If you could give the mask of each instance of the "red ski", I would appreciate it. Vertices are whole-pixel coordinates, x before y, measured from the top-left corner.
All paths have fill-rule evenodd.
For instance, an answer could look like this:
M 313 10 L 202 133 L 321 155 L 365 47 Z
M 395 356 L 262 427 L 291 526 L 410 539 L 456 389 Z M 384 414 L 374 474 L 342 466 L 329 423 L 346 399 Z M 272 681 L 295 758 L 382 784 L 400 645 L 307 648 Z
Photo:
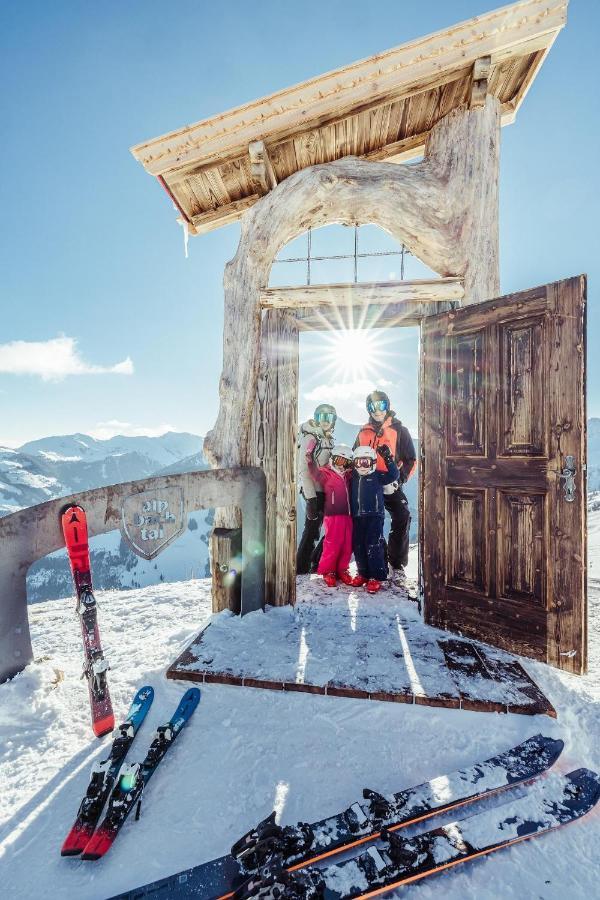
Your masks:
M 77 597 L 77 613 L 80 619 L 84 652 L 84 670 L 82 676 L 87 677 L 92 718 L 92 726 L 96 736 L 101 737 L 114 729 L 114 718 L 107 680 L 108 663 L 103 654 L 98 627 L 96 602 L 93 592 L 90 562 L 86 514 L 83 508 L 73 504 L 64 510 L 61 518 L 63 531 Z

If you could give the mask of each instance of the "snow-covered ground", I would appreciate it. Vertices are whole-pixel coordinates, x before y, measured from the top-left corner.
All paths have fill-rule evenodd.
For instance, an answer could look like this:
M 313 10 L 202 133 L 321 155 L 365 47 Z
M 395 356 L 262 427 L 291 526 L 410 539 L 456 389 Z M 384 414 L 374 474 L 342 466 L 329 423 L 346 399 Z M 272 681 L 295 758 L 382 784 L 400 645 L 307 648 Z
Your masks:
M 200 707 L 146 791 L 140 821 L 129 820 L 107 858 L 95 863 L 60 858 L 60 847 L 86 787 L 90 766 L 111 743 L 92 738 L 85 685 L 79 679 L 81 664 L 80 634 L 71 599 L 37 604 L 30 609 L 37 662 L 0 689 L 0 889 L 6 898 L 100 899 L 225 853 L 233 842 L 275 806 L 284 824 L 333 814 L 359 796 L 364 785 L 388 794 L 492 755 L 539 731 L 566 740 L 559 769 L 566 772 L 583 765 L 600 772 L 600 509 L 590 515 L 590 675 L 579 679 L 527 661 L 526 668 L 555 704 L 559 719 L 493 714 L 211 685 L 203 686 Z M 129 757 L 142 758 L 155 726 L 169 717 L 187 684 L 166 681 L 164 671 L 210 615 L 209 582 L 199 580 L 99 595 L 101 632 L 112 667 L 110 681 L 116 716 L 123 716 L 137 687 L 150 682 L 157 692 L 154 704 Z M 597 896 L 600 810 L 561 831 L 514 847 L 496 855 L 407 888 L 415 898 L 575 900 Z M 467 811 L 458 809 L 453 817 L 463 818 Z

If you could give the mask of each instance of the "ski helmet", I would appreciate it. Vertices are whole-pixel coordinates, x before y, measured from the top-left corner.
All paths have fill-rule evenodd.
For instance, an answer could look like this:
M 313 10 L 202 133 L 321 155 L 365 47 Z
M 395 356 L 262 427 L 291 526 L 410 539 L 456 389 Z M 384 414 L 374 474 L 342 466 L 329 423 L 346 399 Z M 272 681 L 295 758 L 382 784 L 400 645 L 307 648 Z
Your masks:
M 325 422 L 330 423 L 332 428 L 334 429 L 337 418 L 335 407 L 329 404 L 324 403 L 317 406 L 314 413 L 314 421 L 318 424 Z
M 374 412 L 381 411 L 388 412 L 391 407 L 389 396 L 384 391 L 375 390 L 368 395 L 366 399 L 366 407 L 370 416 Z
M 377 463 L 377 452 L 370 446 L 358 446 L 353 452 L 353 458 L 354 468 L 358 471 L 359 475 L 366 475 L 371 474 L 375 471 Z
M 347 469 L 352 467 L 353 463 L 353 452 L 350 447 L 344 444 L 337 444 L 333 446 L 330 455 L 329 462 L 332 468 L 341 473 Z

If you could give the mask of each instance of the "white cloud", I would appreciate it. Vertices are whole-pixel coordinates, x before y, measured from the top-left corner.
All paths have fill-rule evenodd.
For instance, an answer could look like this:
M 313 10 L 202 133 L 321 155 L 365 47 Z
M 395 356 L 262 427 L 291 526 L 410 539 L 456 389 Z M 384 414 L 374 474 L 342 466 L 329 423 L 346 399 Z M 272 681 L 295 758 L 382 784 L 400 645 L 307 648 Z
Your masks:
M 88 430 L 89 434 L 98 440 L 107 440 L 115 436 L 120 435 L 131 437 L 137 437 L 141 436 L 150 437 L 157 437 L 171 431 L 175 431 L 177 429 L 170 424 L 164 423 L 154 427 L 148 427 L 136 426 L 131 423 L 123 422 L 116 420 L 108 420 L 110 421 L 97 423 L 95 427 Z
M 99 366 L 86 362 L 79 353 L 76 340 L 65 336 L 43 341 L 14 341 L 0 345 L 0 373 L 19 375 L 31 375 L 38 376 L 45 381 L 59 381 L 70 375 L 101 374 L 111 374 L 132 375 L 134 370 L 132 361 L 129 357 L 113 366 Z

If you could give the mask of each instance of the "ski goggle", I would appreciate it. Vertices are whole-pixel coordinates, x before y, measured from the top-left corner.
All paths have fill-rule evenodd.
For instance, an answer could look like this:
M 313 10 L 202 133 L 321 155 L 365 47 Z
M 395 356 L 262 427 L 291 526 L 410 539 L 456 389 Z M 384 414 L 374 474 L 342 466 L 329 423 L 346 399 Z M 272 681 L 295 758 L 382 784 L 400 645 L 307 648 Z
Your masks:
M 369 412 L 384 412 L 389 409 L 389 405 L 388 401 L 384 399 L 378 400 L 370 400 L 368 403 L 367 408 Z
M 351 460 L 346 457 L 337 455 L 331 457 L 332 462 L 334 466 L 341 468 L 350 468 L 353 464 L 352 460 Z
M 357 468 L 371 468 L 376 462 L 369 457 L 360 457 L 354 459 L 354 466 Z
M 328 412 L 320 412 L 316 414 L 315 419 L 317 422 L 321 422 L 334 423 L 336 419 L 336 414 Z

